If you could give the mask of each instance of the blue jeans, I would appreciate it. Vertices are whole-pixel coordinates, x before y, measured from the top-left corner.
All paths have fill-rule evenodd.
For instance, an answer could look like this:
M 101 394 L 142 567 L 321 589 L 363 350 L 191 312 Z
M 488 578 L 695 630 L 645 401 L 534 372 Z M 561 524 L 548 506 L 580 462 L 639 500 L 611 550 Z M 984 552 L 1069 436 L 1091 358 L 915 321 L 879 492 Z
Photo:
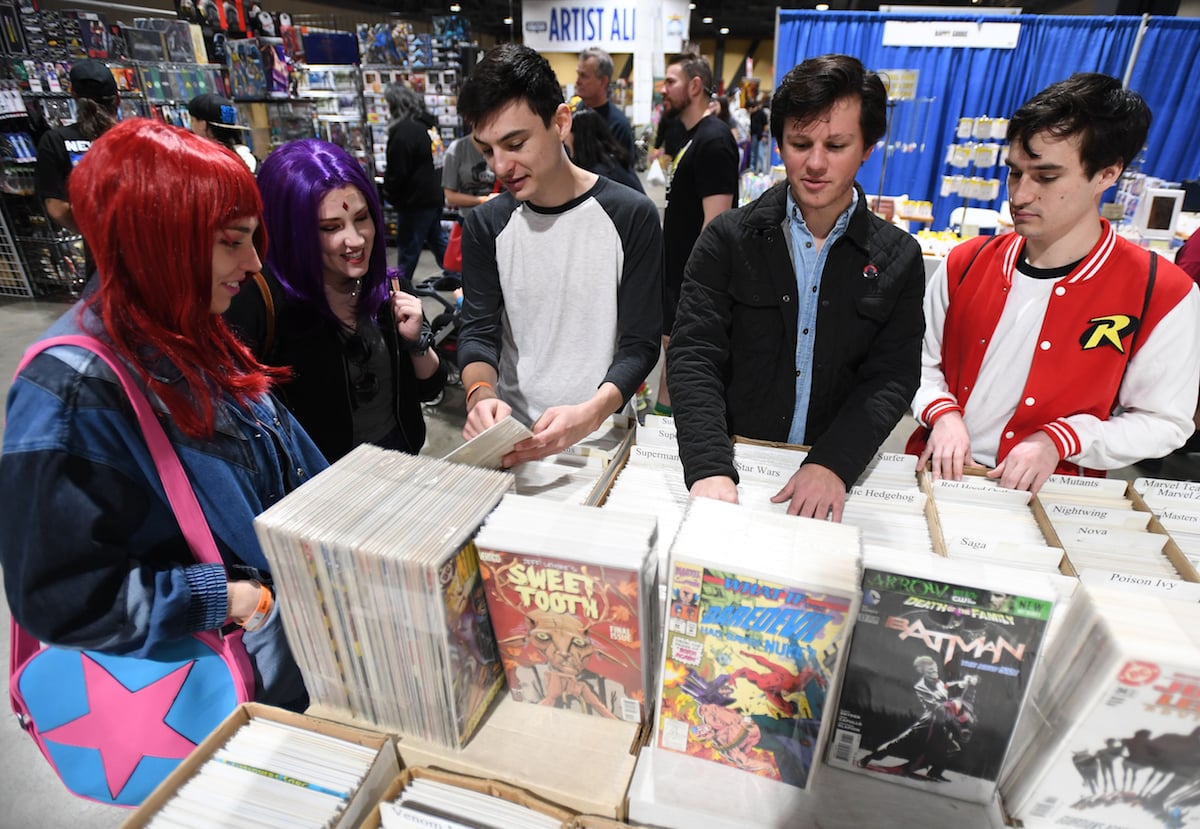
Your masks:
M 427 246 L 434 254 L 440 268 L 449 237 L 441 225 L 442 207 L 432 207 L 417 210 L 397 211 L 397 229 L 398 263 L 406 277 L 412 279 L 423 247 Z

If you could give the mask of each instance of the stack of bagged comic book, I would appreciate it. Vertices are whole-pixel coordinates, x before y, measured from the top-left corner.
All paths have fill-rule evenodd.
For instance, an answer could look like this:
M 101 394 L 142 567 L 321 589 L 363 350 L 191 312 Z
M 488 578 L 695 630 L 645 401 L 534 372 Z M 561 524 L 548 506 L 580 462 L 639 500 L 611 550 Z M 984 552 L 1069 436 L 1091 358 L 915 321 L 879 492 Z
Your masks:
M 487 604 L 512 698 L 518 701 L 641 724 L 647 713 L 647 691 L 653 695 L 657 632 L 656 560 L 651 553 L 656 533 L 655 516 L 619 512 L 508 494 L 486 520 L 476 539 Z
M 1010 763 L 1005 770 L 1001 791 L 1007 809 L 1029 829 L 1056 826 L 1093 826 L 1108 829 L 1151 829 L 1200 826 L 1200 604 L 1171 601 L 1160 596 L 1089 585 L 1080 589 L 1060 637 L 1045 655 L 1054 668 L 1036 688 L 1016 736 Z
M 830 765 L 933 793 L 985 804 L 994 798 L 1002 764 L 1030 685 L 1056 598 L 1052 577 L 975 561 L 892 555 L 865 559 L 861 602 L 851 642 L 827 758 Z
M 472 535 L 512 484 L 511 475 L 361 445 L 260 515 L 254 526 L 275 577 L 282 620 L 314 708 L 335 718 L 363 721 L 450 747 L 464 744 L 504 681 L 487 612 Z
M 1031 492 L 1001 487 L 997 481 L 978 475 L 969 475 L 958 481 L 935 480 L 928 483 L 948 557 L 991 562 L 1050 572 L 1058 571 L 1063 555 L 1062 548 L 1049 545 L 1031 507 Z
M 892 453 L 878 453 L 847 493 L 842 522 L 861 528 L 864 549 L 877 547 L 914 552 L 932 552 L 932 543 L 925 511 L 926 496 L 918 487 L 915 475 L 916 457 Z M 636 442 L 605 501 L 604 506 L 653 512 L 659 517 L 659 558 L 665 574 L 666 555 L 687 506 L 689 496 L 681 464 L 673 419 L 648 414 L 643 425 L 638 427 Z M 789 503 L 771 501 L 808 456 L 801 448 L 738 440 L 733 443 L 734 465 L 738 472 L 738 503 L 755 510 L 785 513 Z
M 1071 564 L 1085 583 L 1127 587 L 1133 589 L 1183 589 L 1181 572 L 1167 555 L 1169 536 L 1158 527 L 1151 527 L 1153 515 L 1145 506 L 1134 503 L 1124 480 L 1087 478 L 1054 475 L 1050 477 L 1039 492 L 1038 499 L 1061 542 Z M 1190 569 L 1190 564 L 1183 560 L 1182 566 Z
M 251 719 L 230 736 L 163 804 L 144 825 L 159 828 L 241 825 L 285 829 L 304 827 L 329 827 L 339 825 L 348 805 L 371 770 L 380 749 L 268 719 Z M 387 750 L 395 753 L 389 740 Z
M 696 809 L 715 814 L 724 809 L 747 825 L 777 825 L 781 816 L 793 815 L 796 801 L 812 783 L 815 760 L 829 721 L 827 701 L 835 694 L 847 634 L 857 606 L 861 556 L 859 530 L 840 524 L 749 510 L 709 499 L 693 499 L 670 551 L 669 599 L 653 748 L 639 765 L 630 793 L 631 819 L 649 824 L 676 825 L 680 815 Z

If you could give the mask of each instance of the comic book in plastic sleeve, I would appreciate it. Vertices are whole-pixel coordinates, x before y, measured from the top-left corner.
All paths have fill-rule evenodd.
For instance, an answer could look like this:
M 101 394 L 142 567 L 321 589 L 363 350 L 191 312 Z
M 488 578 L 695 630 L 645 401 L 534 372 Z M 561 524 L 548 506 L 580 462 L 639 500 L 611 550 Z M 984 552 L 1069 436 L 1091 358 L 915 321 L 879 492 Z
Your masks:
M 1102 826 L 1106 829 L 1169 829 L 1200 826 L 1200 676 L 1193 665 L 1187 670 L 1151 659 L 1127 659 L 1107 667 L 1098 679 L 1099 693 L 1061 732 L 1069 735 L 1050 750 L 1054 753 L 1021 814 L 1027 826 Z
M 645 717 L 645 695 L 650 675 L 643 643 L 650 614 L 643 573 L 637 569 L 581 563 L 567 558 L 490 549 L 481 542 L 479 556 L 487 603 L 512 698 L 516 701 L 543 705 L 638 723 Z
M 869 568 L 864 569 L 862 601 L 851 642 L 827 762 L 904 785 L 976 802 L 986 802 L 992 798 L 1053 606 L 1052 601 Z
M 443 675 L 449 677 L 457 728 L 456 737 L 459 745 L 464 744 L 477 727 L 493 698 L 503 688 L 503 671 L 498 655 L 495 637 L 489 620 L 475 543 L 468 541 L 456 554 L 447 559 L 439 570 L 438 577 L 445 609 L 447 670 Z
M 746 572 L 736 573 L 678 556 L 671 561 L 657 746 L 802 788 L 807 787 L 820 739 L 830 686 L 834 683 L 854 596 L 812 590 L 800 584 L 786 584 Z

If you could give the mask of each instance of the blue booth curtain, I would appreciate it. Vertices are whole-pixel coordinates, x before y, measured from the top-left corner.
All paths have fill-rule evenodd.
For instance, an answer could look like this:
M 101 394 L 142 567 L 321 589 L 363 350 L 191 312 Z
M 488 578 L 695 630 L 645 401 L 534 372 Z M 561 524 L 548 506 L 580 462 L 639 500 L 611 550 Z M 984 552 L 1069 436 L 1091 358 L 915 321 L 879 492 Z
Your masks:
M 1142 171 L 1172 181 L 1200 178 L 1200 85 L 1195 80 L 1200 72 L 1200 18 L 1150 18 L 1131 76 L 1129 87 L 1143 96 L 1153 113 Z
M 1020 16 L 997 18 L 954 15 L 935 17 L 871 13 L 780 10 L 777 40 L 776 87 L 788 69 L 808 57 L 835 52 L 857 56 L 870 70 L 917 69 L 919 74 L 915 100 L 894 103 L 889 145 L 874 152 L 860 171 L 859 181 L 868 193 L 909 194 L 911 198 L 934 201 L 934 227 L 946 227 L 951 210 L 966 203 L 962 196 L 940 197 L 941 176 L 957 173 L 945 163 L 947 147 L 954 142 L 959 117 L 1007 117 L 1035 92 L 1078 71 L 1098 71 L 1122 78 L 1135 41 L 1140 17 Z M 980 22 L 1014 22 L 1022 25 L 1015 50 L 932 47 L 884 47 L 882 42 L 885 23 L 891 20 L 923 19 Z M 978 172 L 982 176 L 1006 180 L 1003 167 Z M 881 187 L 879 172 L 886 152 L 887 162 Z

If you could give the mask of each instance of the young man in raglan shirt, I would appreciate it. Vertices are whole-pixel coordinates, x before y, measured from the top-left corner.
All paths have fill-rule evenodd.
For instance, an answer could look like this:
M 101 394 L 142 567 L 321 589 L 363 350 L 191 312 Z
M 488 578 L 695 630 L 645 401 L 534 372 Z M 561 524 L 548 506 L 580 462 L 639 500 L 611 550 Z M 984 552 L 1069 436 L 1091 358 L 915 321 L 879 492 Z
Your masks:
M 507 466 L 561 452 L 598 428 L 607 416 L 623 409 L 657 361 L 661 321 L 662 243 L 656 208 L 647 197 L 573 165 L 562 143 L 571 126 L 571 113 L 549 63 L 532 48 L 505 43 L 491 50 L 472 72 L 459 95 L 459 112 L 472 128 L 472 138 L 503 185 L 504 194 L 472 210 L 463 223 L 463 314 L 458 346 L 468 415 L 463 434 L 468 440 L 510 413 L 535 432 L 503 460 Z
M 922 382 L 912 405 L 921 426 L 908 449 L 931 463 L 934 478 L 960 479 L 965 465 L 984 465 L 1003 486 L 1036 492 L 1051 473 L 1091 474 L 1167 454 L 1190 437 L 1200 378 L 1200 294 L 1185 273 L 1170 262 L 1122 238 L 1097 213 L 1102 196 L 1142 148 L 1152 114 L 1141 97 L 1106 75 L 1082 72 L 1042 90 L 1016 112 L 1008 125 L 1009 200 L 1016 233 L 972 240 L 954 249 L 926 288 Z

